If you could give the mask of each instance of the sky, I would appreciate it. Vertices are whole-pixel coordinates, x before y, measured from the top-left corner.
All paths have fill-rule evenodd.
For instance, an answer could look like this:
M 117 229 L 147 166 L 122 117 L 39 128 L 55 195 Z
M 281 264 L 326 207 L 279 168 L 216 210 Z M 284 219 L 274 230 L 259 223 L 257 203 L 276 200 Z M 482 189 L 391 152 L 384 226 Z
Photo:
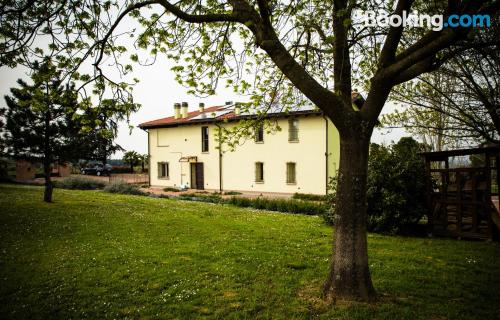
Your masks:
M 170 70 L 175 64 L 163 56 L 158 56 L 156 62 L 151 66 L 134 65 L 134 71 L 131 77 L 137 78 L 141 81 L 134 87 L 134 102 L 141 104 L 140 110 L 130 116 L 130 125 L 134 126 L 131 132 L 127 123 L 121 123 L 119 129 L 116 142 L 127 151 L 134 150 L 142 154 L 147 153 L 147 133 L 137 127 L 140 123 L 173 115 L 173 105 L 177 102 L 188 102 L 190 111 L 197 110 L 199 102 L 204 102 L 206 107 L 223 104 L 227 101 L 246 101 L 222 85 L 217 88 L 216 95 L 205 98 L 201 98 L 186 94 L 188 90 L 176 82 L 174 73 Z M 4 96 L 10 93 L 10 88 L 16 86 L 17 79 L 21 78 L 29 80 L 26 70 L 22 68 L 11 69 L 6 67 L 0 67 L 0 105 L 5 105 Z M 387 144 L 397 140 L 405 134 L 403 130 L 396 129 L 389 133 L 385 130 L 376 129 L 372 137 L 372 142 Z M 117 32 L 131 29 L 137 26 L 133 22 L 125 20 Z M 128 54 L 134 53 L 135 49 L 132 43 L 123 43 L 128 49 Z M 393 111 L 395 106 L 388 103 L 384 109 L 384 113 Z M 122 158 L 122 151 L 110 156 L 114 159 Z M 104 70 L 111 67 L 104 65 Z M 139 57 L 145 58 L 140 52 Z
M 134 150 L 142 154 L 147 153 L 147 133 L 137 127 L 140 123 L 173 115 L 173 105 L 177 102 L 188 102 L 190 111 L 197 110 L 199 102 L 204 102 L 206 106 L 219 105 L 223 104 L 227 101 L 242 101 L 239 97 L 230 90 L 223 88 L 217 89 L 217 95 L 206 98 L 200 98 L 187 94 L 187 89 L 177 83 L 174 79 L 174 75 L 170 68 L 174 65 L 166 59 L 158 59 L 154 65 L 146 67 L 138 66 L 134 67 L 134 76 L 141 80 L 134 88 L 134 101 L 142 105 L 139 111 L 131 115 L 129 124 L 134 127 L 131 132 L 126 122 L 120 125 L 116 142 L 126 150 Z M 5 105 L 4 96 L 10 93 L 10 88 L 15 86 L 18 78 L 30 79 L 22 68 L 12 69 L 1 67 L 0 72 L 0 85 L 1 105 Z M 385 134 L 386 130 L 376 130 L 372 137 L 372 142 L 389 144 L 392 140 L 397 141 L 405 133 L 401 130 L 393 130 L 390 134 Z M 388 112 L 395 107 L 389 104 L 383 111 Z M 122 153 L 117 153 L 111 158 L 121 158 Z

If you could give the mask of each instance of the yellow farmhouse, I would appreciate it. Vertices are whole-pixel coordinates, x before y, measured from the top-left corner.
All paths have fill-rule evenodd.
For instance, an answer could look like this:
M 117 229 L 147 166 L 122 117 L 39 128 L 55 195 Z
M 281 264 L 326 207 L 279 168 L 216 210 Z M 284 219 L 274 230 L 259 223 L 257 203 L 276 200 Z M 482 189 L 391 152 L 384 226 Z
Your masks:
M 294 111 L 269 113 L 265 116 L 273 119 L 282 130 L 269 133 L 262 128 L 256 129 L 254 137 L 240 142 L 234 151 L 219 143 L 216 138 L 220 127 L 226 128 L 237 125 L 240 120 L 256 116 L 242 111 L 239 104 L 226 103 L 226 105 L 207 108 L 201 102 L 198 110 L 189 112 L 187 103 L 174 105 L 175 116 L 139 124 L 140 128 L 148 132 L 148 147 L 150 158 L 149 182 L 152 187 L 182 187 L 222 191 L 236 191 L 270 193 L 297 193 L 327 194 L 329 178 L 335 175 L 339 164 L 339 137 L 337 129 L 319 110 L 311 108 L 304 108 Z

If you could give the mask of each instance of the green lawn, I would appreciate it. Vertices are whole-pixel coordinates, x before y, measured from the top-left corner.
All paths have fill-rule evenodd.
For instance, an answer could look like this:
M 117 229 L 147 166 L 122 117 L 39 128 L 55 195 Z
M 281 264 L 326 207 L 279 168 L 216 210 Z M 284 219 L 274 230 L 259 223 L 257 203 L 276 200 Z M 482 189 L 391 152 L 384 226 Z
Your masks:
M 369 251 L 372 277 L 381 299 L 375 304 L 350 304 L 328 305 L 319 298 L 319 286 L 326 275 L 331 242 L 331 230 L 318 217 L 273 213 L 211 204 L 110 194 L 98 191 L 75 191 L 55 189 L 53 204 L 42 203 L 42 188 L 0 184 L 0 318 L 25 319 L 113 318 L 144 319 L 192 318 L 249 319 L 305 319 L 314 317 L 344 319 L 500 319 L 500 245 L 496 243 L 474 242 L 443 239 L 423 239 L 369 235 Z

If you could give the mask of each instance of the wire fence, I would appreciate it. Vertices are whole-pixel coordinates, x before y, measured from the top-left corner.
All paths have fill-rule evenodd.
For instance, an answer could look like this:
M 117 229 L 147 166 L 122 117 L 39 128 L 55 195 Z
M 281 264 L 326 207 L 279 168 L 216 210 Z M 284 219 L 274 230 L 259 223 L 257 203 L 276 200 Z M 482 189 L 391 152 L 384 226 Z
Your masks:
M 149 183 L 148 174 L 111 174 L 109 177 L 109 181 L 110 183 L 122 181 L 121 182 L 132 184 L 145 184 Z

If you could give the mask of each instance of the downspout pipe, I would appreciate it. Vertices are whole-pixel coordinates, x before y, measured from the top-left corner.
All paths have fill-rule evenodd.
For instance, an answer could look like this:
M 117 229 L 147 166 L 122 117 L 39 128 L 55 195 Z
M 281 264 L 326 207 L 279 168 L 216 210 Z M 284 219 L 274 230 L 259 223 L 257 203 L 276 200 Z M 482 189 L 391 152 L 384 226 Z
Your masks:
M 151 187 L 151 161 L 150 144 L 150 134 L 149 130 L 145 129 L 141 127 L 139 128 L 141 129 L 147 133 L 148 145 L 148 186 Z
M 221 140 L 222 130 L 221 126 L 219 124 L 215 123 L 215 124 L 218 129 L 218 145 L 219 159 L 218 163 L 219 167 L 219 190 L 222 194 L 223 189 L 222 182 L 223 181 L 222 176 L 222 144 Z

